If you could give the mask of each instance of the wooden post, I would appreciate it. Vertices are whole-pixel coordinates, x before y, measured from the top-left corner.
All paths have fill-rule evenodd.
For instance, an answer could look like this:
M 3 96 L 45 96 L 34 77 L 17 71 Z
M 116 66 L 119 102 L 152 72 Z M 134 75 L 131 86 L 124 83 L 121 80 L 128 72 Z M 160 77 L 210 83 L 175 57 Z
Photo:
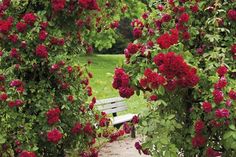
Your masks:
M 131 138 L 136 138 L 135 126 L 132 124 L 131 129 Z

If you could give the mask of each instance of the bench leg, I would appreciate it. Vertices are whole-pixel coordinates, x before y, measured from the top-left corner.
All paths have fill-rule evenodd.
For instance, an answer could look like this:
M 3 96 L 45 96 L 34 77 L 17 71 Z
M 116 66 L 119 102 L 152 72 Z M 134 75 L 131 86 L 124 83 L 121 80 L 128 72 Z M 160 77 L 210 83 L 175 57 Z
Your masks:
M 131 127 L 131 138 L 135 138 L 136 137 L 135 126 L 133 124 Z

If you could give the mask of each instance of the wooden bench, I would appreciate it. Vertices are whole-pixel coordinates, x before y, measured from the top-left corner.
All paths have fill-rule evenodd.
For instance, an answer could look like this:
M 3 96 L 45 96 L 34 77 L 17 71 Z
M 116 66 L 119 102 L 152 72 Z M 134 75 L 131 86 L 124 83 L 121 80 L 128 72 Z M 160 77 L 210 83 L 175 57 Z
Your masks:
M 113 118 L 111 118 L 111 123 L 117 128 L 119 128 L 123 123 L 128 122 L 132 120 L 133 116 L 137 115 L 135 114 L 131 114 L 131 113 L 123 115 L 117 115 L 118 112 L 124 111 L 128 109 L 126 102 L 125 104 L 125 99 L 120 97 L 114 97 L 116 98 L 111 98 L 99 100 L 97 100 L 95 106 L 99 111 L 104 112 L 107 114 L 112 114 L 113 116 Z M 131 137 L 135 138 L 135 128 L 136 127 L 132 126 L 131 133 Z

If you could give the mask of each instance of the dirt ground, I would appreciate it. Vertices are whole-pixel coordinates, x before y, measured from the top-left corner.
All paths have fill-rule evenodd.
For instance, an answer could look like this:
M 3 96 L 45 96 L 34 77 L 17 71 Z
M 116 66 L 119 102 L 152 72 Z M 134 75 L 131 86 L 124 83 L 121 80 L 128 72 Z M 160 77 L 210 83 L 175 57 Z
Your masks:
M 99 157 L 149 157 L 151 156 L 144 155 L 140 155 L 134 146 L 135 142 L 139 141 L 139 138 L 133 139 L 129 137 L 126 138 L 122 140 L 117 141 L 110 143 L 105 144 L 102 149 L 101 149 L 99 153 Z

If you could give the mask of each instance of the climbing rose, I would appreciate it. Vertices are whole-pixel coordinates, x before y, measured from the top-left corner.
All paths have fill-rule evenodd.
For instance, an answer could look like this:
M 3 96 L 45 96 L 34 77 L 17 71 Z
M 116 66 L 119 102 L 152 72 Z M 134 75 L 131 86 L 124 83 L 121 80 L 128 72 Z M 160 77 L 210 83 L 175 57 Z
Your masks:
M 47 137 L 48 141 L 53 143 L 56 144 L 60 141 L 63 136 L 63 135 L 59 130 L 55 129 L 52 130 L 47 133 Z
M 156 95 L 152 95 L 149 97 L 150 101 L 157 101 L 158 100 L 158 96 Z
M 216 151 L 213 149 L 209 147 L 210 148 L 207 148 L 206 152 L 206 156 L 209 157 L 221 157 L 221 155 L 222 153 L 218 151 Z
M 47 38 L 48 34 L 46 31 L 42 30 L 39 32 L 39 38 L 42 42 L 43 41 Z
M 214 101 L 216 104 L 220 104 L 224 99 L 224 97 L 223 92 L 217 89 L 216 88 L 213 92 Z
M 230 20 L 235 21 L 236 21 L 236 10 L 231 9 L 227 12 L 227 16 Z
M 206 142 L 206 138 L 203 136 L 199 134 L 195 135 L 192 139 L 192 146 L 195 148 L 203 147 L 204 146 Z
M 229 116 L 230 114 L 228 109 L 223 108 L 221 109 L 217 109 L 215 112 L 215 116 L 218 118 L 229 118 Z
M 27 151 L 22 151 L 19 156 L 20 157 L 36 157 L 35 153 Z
M 8 97 L 9 96 L 5 93 L 4 93 L 0 95 L 0 100 L 2 101 L 6 101 Z
M 217 72 L 220 77 L 223 76 L 228 72 L 228 68 L 225 66 L 224 65 L 220 66 L 217 70 Z
M 53 11 L 55 11 L 55 12 L 63 10 L 65 6 L 66 2 L 66 0 L 51 0 L 51 4 L 52 4 Z
M 18 22 L 16 25 L 17 30 L 22 33 L 26 31 L 27 27 L 27 24 L 23 22 Z
M 90 136 L 93 132 L 93 129 L 91 123 L 86 123 L 86 124 L 83 129 L 85 133 L 90 134 Z
M 180 16 L 179 21 L 179 22 L 184 23 L 188 22 L 189 18 L 189 15 L 186 13 L 184 13 Z
M 121 97 L 126 98 L 130 98 L 133 94 L 134 96 L 134 89 L 129 87 L 123 87 L 119 88 L 119 93 Z
M 229 95 L 229 96 L 232 100 L 236 100 L 236 91 L 232 90 L 230 90 Z
M 167 49 L 171 46 L 175 44 L 177 44 L 178 40 L 179 36 L 178 38 L 178 33 L 179 33 L 177 29 L 172 29 L 170 35 L 169 33 L 165 33 L 159 37 L 156 41 L 157 41 L 157 44 L 159 44 L 160 48 L 165 49 Z
M 125 73 L 124 69 L 120 68 L 116 68 L 115 70 L 115 74 L 113 78 L 114 79 L 112 84 L 113 88 L 118 89 L 121 87 L 128 87 L 129 85 L 129 75 Z
M 164 22 L 169 22 L 171 20 L 171 16 L 168 14 L 164 14 L 162 17 L 161 21 Z
M 9 32 L 12 26 L 13 22 L 11 18 L 6 19 L 8 20 L 0 20 L 0 32 L 6 34 Z
M 195 132 L 199 134 L 200 133 L 201 133 L 205 126 L 204 122 L 201 120 L 197 120 L 199 121 L 196 121 L 194 126 L 195 130 Z
M 60 109 L 58 108 L 53 108 L 49 110 L 48 110 L 46 114 L 47 116 L 47 120 L 48 124 L 53 124 L 59 121 L 60 119 Z
M 35 22 L 37 17 L 33 14 L 35 13 L 26 13 L 23 17 L 24 22 L 32 26 Z
M 132 122 L 134 124 L 138 124 L 139 122 L 139 118 L 136 114 L 134 117 L 133 115 Z
M 138 29 L 140 28 L 136 28 L 133 30 L 133 34 L 134 38 L 138 39 L 138 38 L 142 37 L 142 30 Z
M 78 122 L 78 124 L 77 122 L 71 130 L 72 133 L 74 134 L 78 134 L 82 129 L 82 124 Z
M 207 102 L 203 102 L 202 105 L 202 109 L 203 107 L 204 112 L 209 113 L 207 112 L 211 112 L 212 108 L 211 103 Z
M 197 13 L 199 9 L 197 4 L 196 4 L 192 6 L 190 6 L 190 8 L 193 13 Z
M 12 81 L 11 80 L 10 85 L 12 87 L 18 87 L 22 85 L 22 81 L 17 79 Z
M 48 52 L 45 45 L 41 44 L 42 45 L 38 45 L 36 48 L 36 56 L 40 57 L 41 58 L 47 58 L 48 56 Z
M 78 0 L 78 3 L 82 8 L 90 10 L 99 10 L 99 7 L 96 1 L 97 0 Z

